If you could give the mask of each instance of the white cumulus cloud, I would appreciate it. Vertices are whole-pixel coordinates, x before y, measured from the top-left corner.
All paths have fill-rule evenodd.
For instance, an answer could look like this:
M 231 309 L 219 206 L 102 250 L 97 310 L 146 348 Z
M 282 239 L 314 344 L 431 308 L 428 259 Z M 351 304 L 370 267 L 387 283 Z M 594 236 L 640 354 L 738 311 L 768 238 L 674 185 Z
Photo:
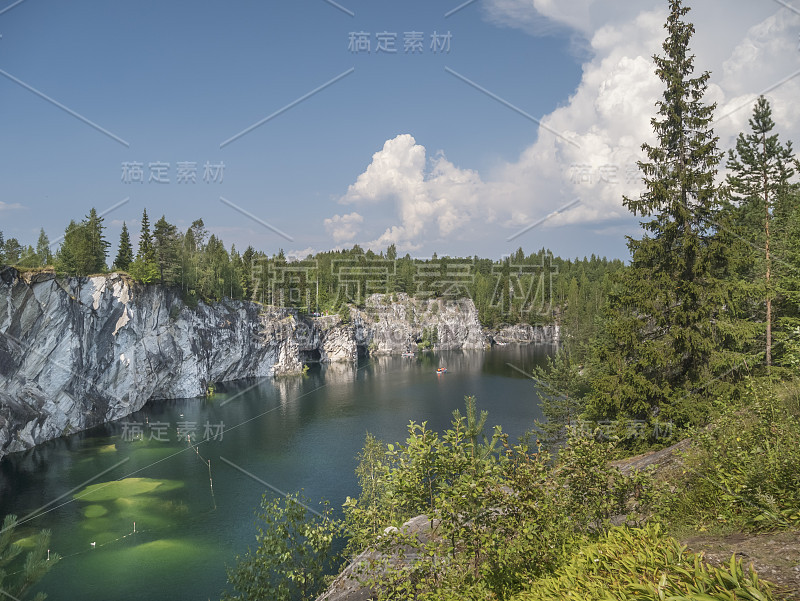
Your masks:
M 537 138 L 515 159 L 483 174 L 448 161 L 442 151 L 432 156 L 408 132 L 387 141 L 339 201 L 350 205 L 393 207 L 396 222 L 368 244 L 376 250 L 394 242 L 402 249 L 419 249 L 432 239 L 492 228 L 507 235 L 546 216 L 577 198 L 582 202 L 548 220 L 542 227 L 581 226 L 597 233 L 617 231 L 617 224 L 631 218 L 621 200 L 642 190 L 636 161 L 642 158 L 641 143 L 655 141 L 650 121 L 655 115 L 655 103 L 662 98 L 663 85 L 654 73 L 653 54 L 662 54 L 668 3 L 660 0 L 577 0 L 567 3 L 556 0 L 487 0 L 484 9 L 488 20 L 500 26 L 517 27 L 539 36 L 549 28 L 567 28 L 584 39 L 590 53 L 583 65 L 582 80 L 564 104 L 543 117 Z M 773 115 L 783 139 L 796 139 L 800 133 L 800 103 L 794 102 L 800 93 L 800 16 L 774 2 L 755 3 L 750 0 L 705 0 L 687 15 L 698 31 L 692 41 L 692 51 L 697 55 L 695 76 L 707 69 L 713 72 L 705 101 L 717 103 L 715 131 L 720 138 L 721 151 L 731 147 L 737 133 L 747 128 L 754 100 L 763 92 L 773 105 Z M 345 224 L 335 215 L 329 230 Z
M 331 218 L 325 219 L 324 224 L 327 232 L 332 235 L 333 239 L 337 243 L 352 241 L 358 233 L 360 224 L 363 223 L 363 217 L 356 212 L 344 215 L 335 215 Z
M 348 189 L 340 201 L 344 204 L 367 204 L 394 202 L 401 224 L 387 228 L 376 240 L 367 243 L 370 247 L 381 248 L 394 243 L 402 250 L 414 250 L 420 246 L 420 239 L 424 234 L 431 235 L 448 236 L 470 221 L 478 212 L 480 196 L 483 186 L 478 174 L 474 171 L 457 168 L 440 153 L 428 161 L 426 147 L 419 145 L 410 134 L 402 134 L 386 142 L 381 150 L 373 155 L 371 164 L 367 168 Z

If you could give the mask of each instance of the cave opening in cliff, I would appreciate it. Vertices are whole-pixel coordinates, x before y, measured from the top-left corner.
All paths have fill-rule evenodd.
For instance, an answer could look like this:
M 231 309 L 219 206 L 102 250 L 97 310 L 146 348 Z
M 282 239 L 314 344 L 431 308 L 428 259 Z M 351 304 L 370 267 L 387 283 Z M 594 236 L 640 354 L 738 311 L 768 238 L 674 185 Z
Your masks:
M 365 345 L 357 345 L 356 350 L 357 348 L 357 355 L 359 358 L 368 356 L 369 352 L 368 351 L 368 347 Z
M 311 349 L 311 350 L 300 351 L 300 358 L 303 364 L 314 363 L 320 363 L 322 358 L 320 349 Z

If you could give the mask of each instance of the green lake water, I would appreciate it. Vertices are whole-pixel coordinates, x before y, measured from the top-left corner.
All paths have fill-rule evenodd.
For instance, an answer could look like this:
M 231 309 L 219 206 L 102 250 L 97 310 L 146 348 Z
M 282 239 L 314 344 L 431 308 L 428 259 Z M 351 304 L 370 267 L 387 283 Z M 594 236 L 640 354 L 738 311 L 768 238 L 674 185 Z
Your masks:
M 428 352 L 416 358 L 388 357 L 364 358 L 356 365 L 313 365 L 306 376 L 221 384 L 214 398 L 159 401 L 119 422 L 51 442 L 30 451 L 4 458 L 0 463 L 0 514 L 36 515 L 18 528 L 22 541 L 43 527 L 52 530 L 51 550 L 64 557 L 39 586 L 54 601 L 217 599 L 225 586 L 225 568 L 254 541 L 255 510 L 266 487 L 244 471 L 284 492 L 302 490 L 309 499 L 327 498 L 335 508 L 358 491 L 353 469 L 367 431 L 387 442 L 404 441 L 409 420 L 424 421 L 439 432 L 449 426 L 452 410 L 464 408 L 464 395 L 476 395 L 479 409 L 489 410 L 488 425 L 500 424 L 513 440 L 528 431 L 540 416 L 534 382 L 516 370 L 529 372 L 553 351 L 551 345 L 497 347 L 485 352 Z M 449 368 L 444 375 L 434 373 L 439 365 Z M 185 440 L 192 434 L 193 447 Z

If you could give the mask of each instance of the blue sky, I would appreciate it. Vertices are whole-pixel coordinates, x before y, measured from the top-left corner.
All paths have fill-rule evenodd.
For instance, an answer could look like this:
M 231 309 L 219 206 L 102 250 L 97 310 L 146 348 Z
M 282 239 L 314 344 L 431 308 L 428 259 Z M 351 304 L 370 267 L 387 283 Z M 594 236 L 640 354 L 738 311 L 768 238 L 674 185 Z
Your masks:
M 598 254 L 627 258 L 623 234 L 636 232 L 636 223 L 619 204 L 623 193 L 636 193 L 636 183 L 628 172 L 643 141 L 660 88 L 648 61 L 663 37 L 666 1 L 577 0 L 565 8 L 546 0 L 478 0 L 446 18 L 459 0 L 345 0 L 340 9 L 323 0 L 214 3 L 201 1 L 142 2 L 26 0 L 17 4 L 6 0 L 1 6 L 0 34 L 0 231 L 33 244 L 41 225 L 54 240 L 71 219 L 127 201 L 105 217 L 114 248 L 123 219 L 136 234 L 143 207 L 156 219 L 162 214 L 184 230 L 198 216 L 229 245 L 301 254 L 360 243 L 378 250 L 393 242 L 416 257 L 443 254 L 499 257 L 521 246 L 529 252 L 544 246 L 563 256 Z M 776 3 L 706 1 L 696 12 L 696 52 L 719 77 L 709 95 L 731 110 L 797 69 L 798 14 Z M 796 79 L 774 90 L 777 119 L 790 136 L 800 120 L 791 100 Z M 341 79 L 221 148 L 222 143 L 337 77 Z M 749 107 L 726 120 L 720 131 L 723 143 L 745 125 Z M 122 182 L 123 163 L 142 162 L 145 182 Z M 356 53 L 347 48 L 352 32 L 368 33 L 372 51 Z M 204 163 L 225 164 L 222 182 L 203 182 Z M 196 183 L 178 183 L 178 162 L 196 163 Z M 423 34 L 423 52 L 403 52 L 407 31 Z M 148 182 L 151 163 L 169 163 L 166 183 Z M 379 33 L 396 34 L 395 53 L 376 52 Z M 509 242 L 509 237 L 570 203 L 571 208 Z M 432 33 L 451 34 L 449 51 L 431 49 Z M 44 99 L 24 86 L 31 86 L 63 107 Z M 292 239 L 282 237 L 261 224 L 266 222 Z M 465 82 L 466 77 L 496 98 Z M 230 203 L 258 218 L 251 220 Z

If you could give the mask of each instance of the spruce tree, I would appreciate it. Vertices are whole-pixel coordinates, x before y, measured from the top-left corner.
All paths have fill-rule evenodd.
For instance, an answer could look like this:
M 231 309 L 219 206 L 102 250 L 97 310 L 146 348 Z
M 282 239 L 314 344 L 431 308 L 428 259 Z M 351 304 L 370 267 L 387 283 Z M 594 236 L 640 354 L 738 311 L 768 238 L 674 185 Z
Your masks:
M 18 265 L 23 255 L 24 249 L 17 239 L 12 236 L 5 241 L 3 250 L 5 261 L 10 265 Z
M 194 291 L 197 280 L 197 246 L 193 229 L 189 228 L 183 237 L 181 248 L 181 269 L 183 289 L 185 292 Z
M 153 246 L 159 270 L 160 279 L 161 283 L 174 283 L 176 279 L 176 275 L 179 268 L 178 262 L 179 242 L 177 228 L 166 220 L 164 215 L 155 223 L 153 235 Z
M 762 95 L 757 101 L 750 122 L 751 134 L 739 133 L 735 150 L 729 150 L 727 166 L 730 171 L 728 182 L 742 222 L 747 222 L 749 216 L 760 216 L 759 223 L 760 227 L 752 232 L 741 232 L 754 251 L 746 254 L 749 265 L 759 265 L 763 282 L 765 337 L 764 355 L 767 368 L 772 364 L 772 353 L 773 299 L 775 295 L 775 287 L 772 280 L 774 236 L 771 230 L 772 214 L 783 199 L 785 204 L 789 189 L 789 180 L 795 174 L 792 166 L 794 161 L 791 143 L 781 144 L 777 133 L 771 133 L 775 126 L 770 105 Z
M 5 259 L 4 244 L 5 246 L 4 236 L 2 231 L 0 231 L 0 265 L 4 265 L 5 263 Z
M 721 156 L 711 125 L 714 106 L 702 102 L 710 75 L 707 71 L 694 78 L 694 57 L 688 48 L 695 27 L 683 19 L 690 9 L 679 0 L 671 0 L 663 56 L 654 56 L 656 72 L 665 86 L 662 100 L 657 102 L 658 114 L 651 122 L 659 143 L 642 145 L 648 160 L 638 162 L 645 189 L 638 198 L 624 198 L 624 205 L 635 214 L 649 219 L 640 223 L 646 233 L 641 239 L 627 238 L 632 260 L 610 298 L 609 309 L 595 359 L 591 406 L 598 416 L 617 417 L 673 419 L 683 423 L 704 420 L 702 404 L 694 396 L 708 390 L 705 385 L 715 377 L 717 332 L 715 326 L 724 304 L 724 291 L 714 272 L 725 258 L 720 256 L 713 225 L 722 203 L 715 177 Z
M 110 243 L 106 240 L 103 232 L 105 228 L 103 224 L 103 217 L 99 217 L 94 207 L 92 208 L 89 215 L 85 218 L 84 222 L 88 239 L 88 251 L 89 255 L 88 260 L 90 273 L 102 273 L 106 271 L 107 254 Z
M 256 252 L 252 246 L 248 246 L 242 256 L 242 267 L 240 275 L 240 285 L 242 289 L 243 298 L 246 300 L 252 300 L 254 291 L 253 280 L 253 269 Z
M 125 222 L 123 222 L 122 230 L 120 235 L 118 251 L 117 255 L 114 261 L 114 268 L 123 271 L 128 271 L 134 258 L 133 251 L 127 226 Z
M 137 256 L 131 266 L 131 275 L 136 279 L 146 284 L 153 283 L 159 278 L 159 272 L 150 229 L 149 220 L 145 209 L 143 213 Z

